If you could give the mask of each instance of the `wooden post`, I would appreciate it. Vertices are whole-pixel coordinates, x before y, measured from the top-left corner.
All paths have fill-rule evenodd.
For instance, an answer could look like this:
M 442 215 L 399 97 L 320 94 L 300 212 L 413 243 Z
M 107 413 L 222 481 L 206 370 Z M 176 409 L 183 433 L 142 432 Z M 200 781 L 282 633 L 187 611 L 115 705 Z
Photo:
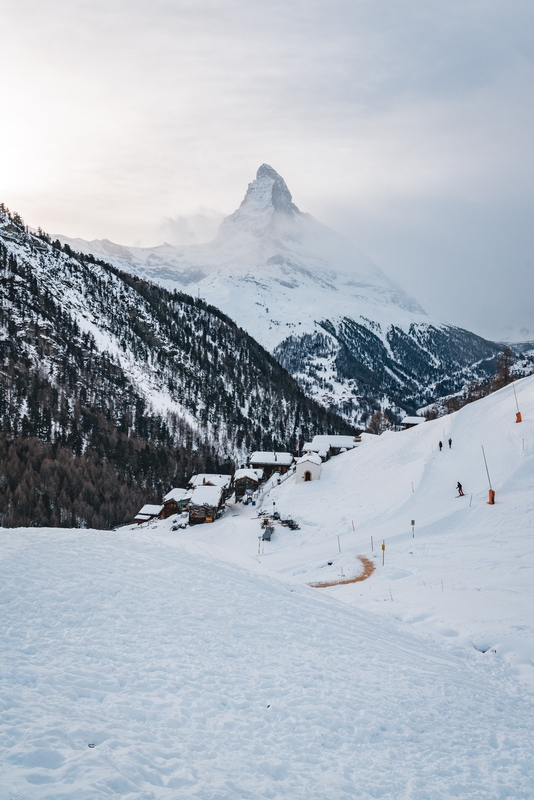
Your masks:
M 384 567 L 385 559 L 385 551 L 386 549 L 385 540 L 383 540 L 382 546 L 381 546 L 383 558 L 382 564 Z
M 411 522 L 412 532 L 412 538 L 414 538 L 415 519 L 414 521 L 412 518 Z

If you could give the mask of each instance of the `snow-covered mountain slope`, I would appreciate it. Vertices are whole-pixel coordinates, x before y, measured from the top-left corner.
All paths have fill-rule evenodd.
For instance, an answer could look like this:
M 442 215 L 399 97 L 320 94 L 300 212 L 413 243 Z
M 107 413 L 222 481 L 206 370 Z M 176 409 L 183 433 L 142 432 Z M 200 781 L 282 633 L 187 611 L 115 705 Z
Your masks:
M 276 526 L 271 542 L 265 542 L 265 554 L 257 559 L 260 520 L 253 520 L 250 507 L 237 506 L 216 526 L 180 535 L 195 552 L 210 552 L 227 561 L 300 585 L 351 578 L 361 571 L 358 554 L 372 560 L 377 569 L 368 581 L 319 590 L 356 607 L 389 616 L 444 643 L 454 642 L 472 652 L 478 649 L 486 660 L 503 659 L 534 687 L 534 375 L 514 382 L 523 422 L 517 425 L 515 396 L 511 385 L 446 417 L 423 424 L 411 430 L 379 436 L 365 435 L 362 445 L 325 463 L 319 481 L 296 483 L 293 476 L 262 498 L 263 508 L 291 516 L 301 525 L 299 532 Z M 483 445 L 497 504 L 488 506 L 488 482 L 482 449 Z M 457 498 L 456 483 L 461 481 L 466 496 Z M 386 541 L 385 566 L 382 567 L 381 541 Z M 411 530 L 411 519 L 415 520 L 415 539 Z M 439 440 L 446 446 L 439 452 Z
M 534 377 L 516 384 L 524 422 L 516 425 L 511 386 L 442 420 L 406 432 L 381 436 L 327 462 L 318 482 L 295 484 L 291 479 L 272 491 L 266 502 L 294 515 L 302 526 L 298 532 L 278 526 L 263 555 L 257 555 L 259 520 L 252 519 L 251 506 L 230 508 L 221 522 L 172 533 L 169 522 L 114 532 L 23 529 L 0 533 L 2 715 L 0 719 L 0 780 L 6 799 L 129 797 L 133 800 L 189 798 L 320 800 L 500 800 L 533 798 L 534 695 L 528 681 L 532 674 L 534 558 L 532 538 L 534 459 Z M 377 545 L 386 538 L 386 559 L 365 582 L 324 589 L 310 588 L 307 583 L 356 575 L 359 553 L 373 560 L 369 535 Z M 480 443 L 485 445 L 498 504 L 488 507 Z M 436 453 L 437 440 L 453 437 L 453 449 Z M 456 480 L 463 480 L 466 498 L 454 498 Z M 410 518 L 416 520 L 416 539 L 411 539 Z
M 251 184 L 239 209 L 223 221 L 216 239 L 206 244 L 180 247 L 125 248 L 110 242 L 60 238 L 78 251 L 91 252 L 128 271 L 170 287 L 181 287 L 220 308 L 276 356 L 312 395 L 359 423 L 380 406 L 409 409 L 429 403 L 436 397 L 458 390 L 469 380 L 488 374 L 499 346 L 461 329 L 431 321 L 420 306 L 368 259 L 340 236 L 297 208 L 283 179 L 270 166 L 263 164 Z
M 274 358 L 219 310 L 184 294 L 173 293 L 133 277 L 91 257 L 75 258 L 59 245 L 27 232 L 21 221 L 0 212 L 0 438 L 33 437 L 65 447 L 81 457 L 88 449 L 97 451 L 120 467 L 125 481 L 135 475 L 141 483 L 140 464 L 145 478 L 165 480 L 165 493 L 175 481 L 182 482 L 196 472 L 208 472 L 243 462 L 252 449 L 293 449 L 299 440 L 318 431 L 349 429 L 347 423 L 308 398 Z M 11 513 L 13 498 L 0 491 L 0 514 Z M 51 502 L 57 509 L 59 487 L 39 488 L 52 493 Z M 16 480 L 11 491 L 21 495 Z M 32 515 L 23 518 L 37 523 Z

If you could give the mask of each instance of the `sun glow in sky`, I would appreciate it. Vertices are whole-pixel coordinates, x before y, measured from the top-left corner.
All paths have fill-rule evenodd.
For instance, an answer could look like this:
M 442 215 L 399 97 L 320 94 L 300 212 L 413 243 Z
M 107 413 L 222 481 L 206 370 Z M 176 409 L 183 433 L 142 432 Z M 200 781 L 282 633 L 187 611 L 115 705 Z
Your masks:
M 48 0 L 4 0 L 2 7 L 0 166 L 0 199 L 34 226 L 71 236 L 106 238 L 125 244 L 183 243 L 210 237 L 222 215 L 236 209 L 259 164 L 268 162 L 285 178 L 298 206 L 351 238 L 434 315 L 492 337 L 533 338 L 534 245 L 532 228 L 534 106 L 532 99 L 534 76 L 533 5 L 527 1 L 437 0 L 332 0 L 255 2 L 251 0 Z

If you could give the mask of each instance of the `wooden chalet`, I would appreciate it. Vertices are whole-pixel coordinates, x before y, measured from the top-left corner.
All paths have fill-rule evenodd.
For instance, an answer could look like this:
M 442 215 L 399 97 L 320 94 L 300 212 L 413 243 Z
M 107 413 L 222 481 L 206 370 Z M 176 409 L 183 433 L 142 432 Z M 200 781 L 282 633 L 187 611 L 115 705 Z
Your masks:
M 163 509 L 160 516 L 164 519 L 187 510 L 192 493 L 192 490 L 189 490 L 181 488 L 173 488 L 163 499 Z
M 191 478 L 188 484 L 188 489 L 195 489 L 203 486 L 210 487 L 217 487 L 221 488 L 225 499 L 231 494 L 232 480 L 232 475 L 226 474 L 197 474 Z
M 234 474 L 233 481 L 236 501 L 244 499 L 243 497 L 258 490 L 260 484 L 263 479 L 263 469 L 251 469 L 243 468 L 237 470 Z
M 155 505 L 147 504 L 143 506 L 134 519 L 139 525 L 143 523 L 159 517 L 163 510 L 164 506 L 162 505 Z
M 209 485 L 201 485 L 193 490 L 191 496 L 189 503 L 189 525 L 213 522 L 221 515 L 224 508 L 224 491 L 222 487 Z
M 269 479 L 273 474 L 277 472 L 281 475 L 286 473 L 292 465 L 294 458 L 290 453 L 261 451 L 256 451 L 250 457 L 249 462 L 252 469 L 263 469 L 263 476 L 265 480 Z
M 327 460 L 331 457 L 354 448 L 361 442 L 362 438 L 348 435 L 316 435 L 311 442 L 305 443 L 303 448 L 304 452 L 314 452 L 318 454 L 323 461 Z

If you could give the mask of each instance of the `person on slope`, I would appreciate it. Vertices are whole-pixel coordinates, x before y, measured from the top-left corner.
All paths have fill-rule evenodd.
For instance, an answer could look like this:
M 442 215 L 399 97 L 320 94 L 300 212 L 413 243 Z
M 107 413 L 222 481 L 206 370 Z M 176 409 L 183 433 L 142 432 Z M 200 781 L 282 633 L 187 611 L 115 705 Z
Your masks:
M 457 484 L 458 496 L 464 496 L 463 488 L 461 483 L 458 480 Z
M 453 448 L 452 447 L 452 438 L 449 438 L 448 441 L 449 449 Z
M 441 453 L 442 449 L 443 445 L 441 440 L 440 439 L 438 446 Z

